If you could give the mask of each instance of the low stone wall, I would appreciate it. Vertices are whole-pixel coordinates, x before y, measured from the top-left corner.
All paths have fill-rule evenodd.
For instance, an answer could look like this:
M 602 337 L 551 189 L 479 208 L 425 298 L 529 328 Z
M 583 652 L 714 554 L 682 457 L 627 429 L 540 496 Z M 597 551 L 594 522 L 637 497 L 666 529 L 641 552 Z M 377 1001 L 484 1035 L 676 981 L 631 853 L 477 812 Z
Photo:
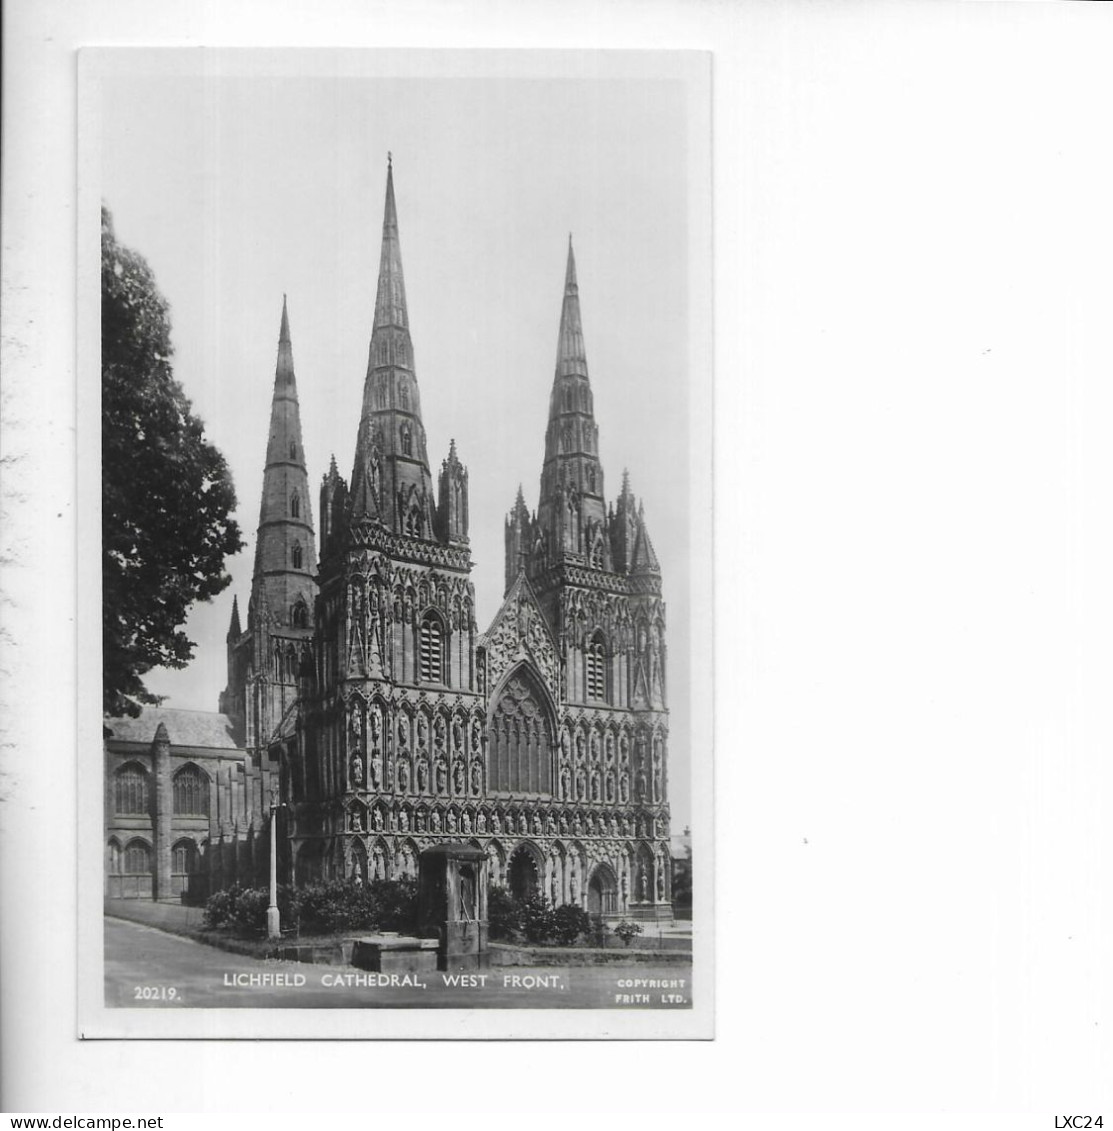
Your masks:
M 542 967 L 565 966 L 625 965 L 644 964 L 690 966 L 692 962 L 691 950 L 653 950 L 630 948 L 619 949 L 540 947 L 532 948 L 492 942 L 489 947 L 490 965 L 494 967 L 507 966 Z

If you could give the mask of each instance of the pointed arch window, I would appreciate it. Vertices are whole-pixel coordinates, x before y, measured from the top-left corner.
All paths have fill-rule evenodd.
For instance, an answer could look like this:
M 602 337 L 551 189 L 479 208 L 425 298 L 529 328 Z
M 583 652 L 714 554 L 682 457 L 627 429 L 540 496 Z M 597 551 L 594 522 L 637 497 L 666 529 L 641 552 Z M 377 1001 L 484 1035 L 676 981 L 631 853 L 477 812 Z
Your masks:
M 291 441 L 289 447 L 289 460 L 296 460 L 297 456 L 296 443 L 293 441 Z
M 408 423 L 402 423 L 400 430 L 400 444 L 403 455 L 408 456 L 412 456 L 412 432 Z
M 294 606 L 292 617 L 292 622 L 294 627 L 303 629 L 308 627 L 308 609 L 306 603 L 300 599 Z
M 198 766 L 188 765 L 177 771 L 173 779 L 173 814 L 181 816 L 209 817 L 209 778 Z
M 420 627 L 419 649 L 421 678 L 423 682 L 445 683 L 445 663 L 444 628 L 440 617 L 430 610 L 422 619 Z
M 301 569 L 303 562 L 303 553 L 300 541 L 295 541 L 291 549 L 291 558 L 293 569 Z
M 298 494 L 294 491 L 290 501 L 290 512 L 292 517 L 296 518 L 300 517 L 300 499 Z
M 194 862 L 196 858 L 196 846 L 192 840 L 184 839 L 177 842 L 173 847 L 172 864 L 172 873 L 181 876 L 188 876 L 194 872 Z
M 150 873 L 151 867 L 149 846 L 143 840 L 132 840 L 125 848 L 123 858 L 123 870 L 126 875 L 145 875 Z
M 588 640 L 585 652 L 585 669 L 586 695 L 589 700 L 607 701 L 606 672 L 606 652 L 604 639 L 602 633 L 598 631 Z
M 408 384 L 405 379 L 401 379 L 399 383 L 399 399 L 400 407 L 404 410 L 409 410 L 409 393 Z
M 117 814 L 138 815 L 146 815 L 149 810 L 149 791 L 148 774 L 144 767 L 136 763 L 127 763 L 117 771 L 115 782 L 115 806 Z

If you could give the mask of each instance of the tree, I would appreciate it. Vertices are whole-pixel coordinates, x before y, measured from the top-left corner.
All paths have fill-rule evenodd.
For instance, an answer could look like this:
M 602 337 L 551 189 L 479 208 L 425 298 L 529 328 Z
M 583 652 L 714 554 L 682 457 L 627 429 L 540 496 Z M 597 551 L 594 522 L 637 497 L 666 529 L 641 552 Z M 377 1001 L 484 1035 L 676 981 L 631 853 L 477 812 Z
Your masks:
M 172 371 L 168 304 L 158 290 L 151 269 L 140 255 L 116 242 L 110 213 L 102 206 L 102 521 L 104 712 L 136 716 L 143 705 L 160 701 L 145 688 L 142 678 L 153 666 L 184 667 L 192 657 L 194 644 L 181 630 L 191 604 L 214 597 L 230 583 L 224 559 L 244 545 L 232 515 L 236 497 L 224 457 L 205 438 L 203 425 Z

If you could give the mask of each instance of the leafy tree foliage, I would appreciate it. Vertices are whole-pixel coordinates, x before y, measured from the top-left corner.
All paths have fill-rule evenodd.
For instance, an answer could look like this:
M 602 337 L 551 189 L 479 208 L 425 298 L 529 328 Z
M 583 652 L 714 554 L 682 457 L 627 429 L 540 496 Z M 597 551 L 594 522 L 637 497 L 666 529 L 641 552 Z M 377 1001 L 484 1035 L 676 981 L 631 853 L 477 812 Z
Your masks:
M 142 678 L 153 666 L 184 667 L 192 657 L 194 644 L 181 629 L 191 605 L 219 594 L 231 581 L 224 568 L 225 558 L 243 547 L 239 529 L 231 517 L 236 502 L 225 458 L 205 439 L 204 428 L 172 371 L 168 307 L 144 258 L 116 242 L 110 213 L 102 207 L 102 481 L 104 712 L 137 716 L 142 704 L 159 702 L 145 687 Z

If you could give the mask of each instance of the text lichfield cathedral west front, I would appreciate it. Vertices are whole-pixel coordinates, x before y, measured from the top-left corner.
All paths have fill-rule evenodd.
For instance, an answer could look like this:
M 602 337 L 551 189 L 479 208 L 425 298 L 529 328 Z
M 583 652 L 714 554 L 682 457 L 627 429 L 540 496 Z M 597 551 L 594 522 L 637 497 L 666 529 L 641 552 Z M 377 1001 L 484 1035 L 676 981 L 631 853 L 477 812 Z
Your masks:
M 520 488 L 505 523 L 505 595 L 487 631 L 478 632 L 468 535 L 468 472 L 453 441 L 433 483 L 409 327 L 392 169 L 388 162 L 380 264 L 369 355 L 350 481 L 332 460 L 318 493 L 316 528 L 300 422 L 290 318 L 283 302 L 251 591 L 244 622 L 234 599 L 227 639 L 228 676 L 217 714 L 147 707 L 138 719 L 107 719 L 106 893 L 163 899 L 206 895 L 237 880 L 250 884 L 265 875 L 272 792 L 280 801 L 279 876 L 299 886 L 322 878 L 414 878 L 422 850 L 447 841 L 469 843 L 487 853 L 489 882 L 610 917 L 671 919 L 665 618 L 660 571 L 643 512 L 625 475 L 613 503 L 607 501 L 584 344 L 574 254 L 569 247 L 537 507 L 531 511 Z

